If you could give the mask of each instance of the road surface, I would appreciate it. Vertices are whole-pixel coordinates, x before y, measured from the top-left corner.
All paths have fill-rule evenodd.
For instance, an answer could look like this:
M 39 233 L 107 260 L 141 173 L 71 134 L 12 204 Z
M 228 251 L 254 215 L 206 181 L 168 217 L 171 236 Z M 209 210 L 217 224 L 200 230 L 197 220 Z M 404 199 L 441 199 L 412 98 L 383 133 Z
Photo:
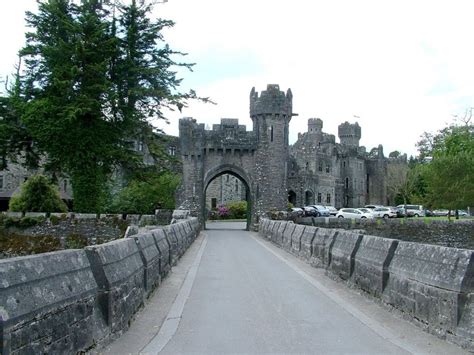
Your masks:
M 423 332 L 344 284 L 329 279 L 322 270 L 315 269 L 259 237 L 256 233 L 242 231 L 246 224 L 227 222 L 208 223 L 208 229 L 202 233 L 167 280 L 160 287 L 154 297 L 137 318 L 129 331 L 103 351 L 104 353 L 181 354 L 190 353 L 213 354 L 238 353 L 252 354 L 258 353 L 375 354 L 398 354 L 421 353 L 460 354 L 463 350 Z

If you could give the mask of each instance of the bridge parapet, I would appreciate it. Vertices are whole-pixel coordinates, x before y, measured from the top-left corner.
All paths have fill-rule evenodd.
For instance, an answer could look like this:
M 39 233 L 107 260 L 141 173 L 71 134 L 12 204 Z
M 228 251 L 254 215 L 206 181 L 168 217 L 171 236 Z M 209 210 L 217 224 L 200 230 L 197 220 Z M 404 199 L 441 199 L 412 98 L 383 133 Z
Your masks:
M 0 354 L 37 353 L 80 353 L 88 351 L 97 344 L 104 345 L 127 329 L 136 311 L 143 306 L 146 299 L 159 284 L 169 271 L 173 260 L 170 256 L 172 251 L 163 226 L 125 238 L 79 250 L 66 250 L 30 256 L 0 260 Z M 185 248 L 197 237 L 201 226 L 196 218 L 191 218 L 169 226 L 176 240 L 176 244 Z
M 399 311 L 425 330 L 474 351 L 474 251 L 426 244 L 400 241 L 392 239 L 362 234 L 360 230 L 351 231 L 308 226 L 304 229 L 300 251 L 296 250 L 281 237 L 287 233 L 286 238 L 295 233 L 296 229 L 291 221 L 269 221 L 264 219 L 261 223 L 260 234 L 292 253 L 304 259 L 313 266 L 326 269 L 330 276 L 344 280 L 350 284 L 361 289 Z

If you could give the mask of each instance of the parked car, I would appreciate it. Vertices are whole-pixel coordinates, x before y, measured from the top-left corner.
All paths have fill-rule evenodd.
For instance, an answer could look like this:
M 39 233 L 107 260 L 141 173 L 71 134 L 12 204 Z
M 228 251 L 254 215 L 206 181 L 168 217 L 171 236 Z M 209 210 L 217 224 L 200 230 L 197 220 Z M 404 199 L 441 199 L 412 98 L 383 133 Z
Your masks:
M 437 209 L 432 211 L 434 217 L 435 216 L 448 216 L 449 212 L 449 210 L 445 209 Z
M 311 205 L 311 207 L 315 208 L 318 212 L 318 216 L 324 217 L 328 217 L 330 216 L 330 212 L 325 206 L 319 205 Z
M 404 210 L 405 215 L 408 217 L 422 217 L 426 216 L 425 210 L 422 205 L 412 205 L 406 204 L 408 205 L 398 205 L 397 208 L 403 208 Z
M 461 216 L 465 217 L 463 216 L 469 216 L 469 213 L 467 211 L 463 210 L 458 210 L 458 214 L 461 218 Z
M 379 207 L 385 207 L 381 205 L 365 205 L 364 208 L 367 208 L 372 210 Z
M 372 215 L 373 210 L 368 208 L 362 207 L 364 208 L 359 208 L 357 209 L 365 213 L 371 213 Z
M 312 206 L 303 206 L 304 214 L 306 217 L 318 217 L 320 215 L 317 209 Z
M 358 209 L 352 208 L 341 208 L 336 215 L 337 218 L 344 218 L 365 219 L 373 219 L 374 217 L 372 213 L 370 213 L 364 212 Z
M 329 211 L 331 216 L 335 216 L 337 214 L 338 210 L 339 209 L 337 209 L 333 206 L 325 206 L 327 210 L 328 209 Z
M 291 217 L 303 217 L 305 213 L 303 209 L 302 208 L 294 207 L 295 208 L 291 208 L 290 213 Z
M 397 207 L 399 206 L 395 207 L 396 209 L 397 217 L 402 218 L 400 217 L 405 217 L 406 215 L 405 208 L 401 207 Z
M 373 216 L 379 218 L 393 218 L 397 217 L 397 213 L 396 210 L 389 207 L 376 207 L 372 212 Z

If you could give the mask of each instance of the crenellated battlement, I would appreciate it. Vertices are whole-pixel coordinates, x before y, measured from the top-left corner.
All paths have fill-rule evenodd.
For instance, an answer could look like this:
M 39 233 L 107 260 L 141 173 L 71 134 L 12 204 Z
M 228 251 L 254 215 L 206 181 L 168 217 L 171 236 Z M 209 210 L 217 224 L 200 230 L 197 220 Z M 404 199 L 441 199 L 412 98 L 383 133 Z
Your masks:
M 313 134 L 322 134 L 323 122 L 320 118 L 311 118 L 309 119 L 308 120 L 308 133 Z
M 338 135 L 341 143 L 350 146 L 359 146 L 359 141 L 361 137 L 361 128 L 357 121 L 353 124 L 346 121 L 338 126 Z
M 240 125 L 238 119 L 222 118 L 220 124 L 214 124 L 211 130 L 206 130 L 204 124 L 197 124 L 196 120 L 188 117 L 180 120 L 180 130 L 181 152 L 184 155 L 199 155 L 205 150 L 221 150 L 225 149 L 238 150 L 254 150 L 256 146 L 256 137 L 254 131 L 247 131 L 245 125 Z
M 286 116 L 291 120 L 292 114 L 292 100 L 293 96 L 290 88 L 287 90 L 286 94 L 282 91 L 280 91 L 279 85 L 273 84 L 267 84 L 267 90 L 261 91 L 260 96 L 253 87 L 250 94 L 250 115 L 253 120 L 256 116 L 263 115 L 274 114 Z

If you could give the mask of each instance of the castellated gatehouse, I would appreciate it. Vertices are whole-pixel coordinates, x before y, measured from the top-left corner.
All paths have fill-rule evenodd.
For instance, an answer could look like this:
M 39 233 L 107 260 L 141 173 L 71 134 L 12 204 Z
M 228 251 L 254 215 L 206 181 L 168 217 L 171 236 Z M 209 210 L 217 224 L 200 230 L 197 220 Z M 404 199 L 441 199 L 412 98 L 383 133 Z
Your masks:
M 289 123 L 294 115 L 292 104 L 293 95 L 290 88 L 286 92 L 280 91 L 279 85 L 270 85 L 259 94 L 253 87 L 250 93 L 250 115 L 254 128 L 248 132 L 245 125 L 240 125 L 237 119 L 223 118 L 219 124 L 214 124 L 211 130 L 206 130 L 204 123 L 198 123 L 194 118 L 184 118 L 179 120 L 179 137 L 183 168 L 183 183 L 177 199 L 181 207 L 188 209 L 205 221 L 208 211 L 219 203 L 245 199 L 248 203 L 248 228 L 269 210 L 286 210 L 289 202 L 296 206 L 319 204 L 339 207 L 358 207 L 367 204 L 389 204 L 387 189 L 387 167 L 391 164 L 406 164 L 406 156 L 391 159 L 385 158 L 382 145 L 369 151 L 359 144 L 363 132 L 358 123 L 343 122 L 338 128 L 339 144 L 334 135 L 323 132 L 323 121 L 318 118 L 309 118 L 307 132 L 298 134 L 298 139 L 293 145 L 289 146 Z

